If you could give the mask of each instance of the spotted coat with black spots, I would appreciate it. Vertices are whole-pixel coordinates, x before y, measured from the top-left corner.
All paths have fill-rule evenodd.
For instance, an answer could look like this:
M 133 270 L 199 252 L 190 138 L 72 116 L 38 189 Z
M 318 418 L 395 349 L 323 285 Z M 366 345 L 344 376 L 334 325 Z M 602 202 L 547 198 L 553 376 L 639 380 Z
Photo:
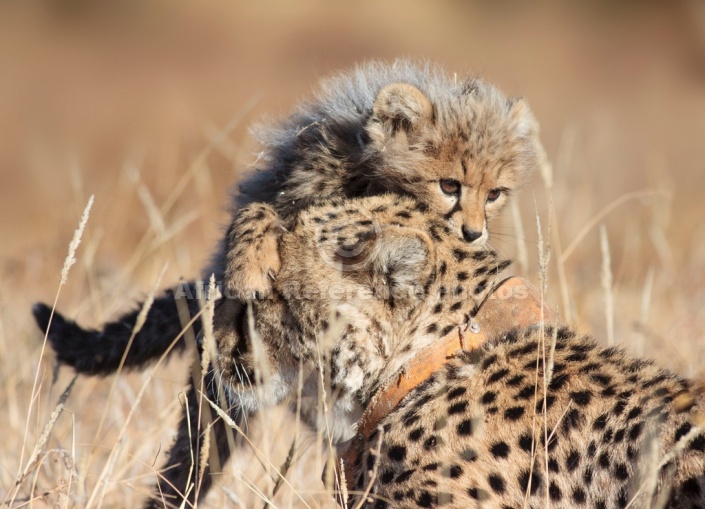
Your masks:
M 312 368 L 321 355 L 329 360 L 332 389 L 337 394 L 333 406 L 334 421 L 329 424 L 334 442 L 350 438 L 353 424 L 378 388 L 420 351 L 470 320 L 508 262 L 488 248 L 470 245 L 455 235 L 447 220 L 412 198 L 389 194 L 375 197 L 328 201 L 311 207 L 286 220 L 278 216 L 269 204 L 251 204 L 236 217 L 231 231 L 225 291 L 239 299 L 225 299 L 216 310 L 214 326 L 218 346 L 220 375 L 231 393 L 233 406 L 252 413 L 263 405 L 279 402 L 294 388 L 300 362 Z M 303 398 L 312 397 L 312 405 L 304 405 L 303 412 L 316 427 L 318 389 L 313 384 L 305 389 Z M 261 340 L 260 371 L 272 374 L 266 389 L 252 387 L 256 383 L 257 345 Z M 246 326 L 249 305 L 252 313 L 252 327 Z
M 705 399 L 702 388 L 645 360 L 632 358 L 617 348 L 605 348 L 592 339 L 565 328 L 556 330 L 554 354 L 551 350 L 553 330 L 518 330 L 492 341 L 476 352 L 464 352 L 410 394 L 381 423 L 381 429 L 373 434 L 364 453 L 357 458 L 360 475 L 355 481 L 357 493 L 365 491 L 373 471 L 377 471 L 366 508 L 525 508 L 698 508 L 705 507 L 705 434 L 700 426 L 705 419 Z M 358 500 L 352 493 L 347 506 L 354 507 Z M 381 453 L 371 453 L 381 439 Z

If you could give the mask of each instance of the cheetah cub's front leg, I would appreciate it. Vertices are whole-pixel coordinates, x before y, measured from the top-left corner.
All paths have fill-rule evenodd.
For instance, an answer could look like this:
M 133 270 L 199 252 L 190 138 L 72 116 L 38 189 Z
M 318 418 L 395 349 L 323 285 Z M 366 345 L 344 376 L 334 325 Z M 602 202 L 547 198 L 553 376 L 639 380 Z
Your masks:
M 272 207 L 263 203 L 255 203 L 245 207 L 238 212 L 228 232 L 227 246 L 226 285 L 229 295 L 243 300 L 250 299 L 262 299 L 271 292 L 273 282 L 280 269 L 281 265 L 278 248 L 278 243 L 281 235 L 285 230 L 278 215 Z

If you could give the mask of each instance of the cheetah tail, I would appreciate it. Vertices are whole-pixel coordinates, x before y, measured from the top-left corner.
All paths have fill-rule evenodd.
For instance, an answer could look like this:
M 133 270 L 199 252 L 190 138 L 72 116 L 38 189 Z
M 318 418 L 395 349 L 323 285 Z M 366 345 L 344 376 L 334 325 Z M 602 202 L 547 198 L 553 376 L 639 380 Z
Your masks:
M 109 375 L 117 370 L 129 341 L 139 313 L 139 309 L 125 314 L 115 321 L 106 323 L 102 330 L 86 329 L 55 311 L 47 337 L 60 363 L 73 367 L 79 373 L 89 375 Z M 185 337 L 196 337 L 201 330 L 201 320 L 196 320 L 193 325 L 194 336 L 183 334 L 179 340 L 174 343 L 175 338 L 181 334 L 182 327 L 177 306 L 177 297 L 172 289 L 155 299 L 148 313 L 144 325 L 135 336 L 125 359 L 124 369 L 139 369 L 158 359 L 174 344 L 170 352 L 183 351 L 186 345 Z M 51 314 L 51 307 L 43 303 L 35 303 L 32 310 L 35 320 L 41 331 L 46 334 Z M 190 316 L 195 316 L 199 310 L 198 298 L 182 298 L 187 303 Z M 194 289 L 195 283 L 187 283 L 181 288 Z

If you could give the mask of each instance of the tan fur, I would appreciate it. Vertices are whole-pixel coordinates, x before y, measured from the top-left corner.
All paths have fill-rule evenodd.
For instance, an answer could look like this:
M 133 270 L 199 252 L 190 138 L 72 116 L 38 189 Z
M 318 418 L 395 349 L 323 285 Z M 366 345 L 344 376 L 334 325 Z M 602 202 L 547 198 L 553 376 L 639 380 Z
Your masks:
M 241 216 L 234 222 L 228 234 L 229 240 L 236 247 L 228 252 L 226 270 L 231 276 L 226 290 L 237 293 L 230 295 L 242 299 L 256 298 L 258 294 L 267 294 L 271 286 L 271 281 L 280 268 L 280 262 L 277 250 L 279 231 L 282 227 L 275 212 L 269 207 L 257 204 L 250 206 L 250 214 L 246 216 Z M 237 281 L 238 285 L 232 285 L 232 281 Z M 250 249 L 243 249 L 247 243 Z
M 379 119 L 385 124 L 396 121 L 405 121 L 416 127 L 429 126 L 433 120 L 433 106 L 430 101 L 418 88 L 406 83 L 392 83 L 381 89 L 377 95 L 373 107 L 373 114 L 375 118 Z
M 475 242 L 483 243 L 488 239 L 487 222 L 497 215 L 506 202 L 508 195 L 522 185 L 533 167 L 539 164 L 542 152 L 538 140 L 538 128 L 524 100 L 507 101 L 493 95 L 495 91 L 485 90 L 482 99 L 471 93 L 459 96 L 456 111 L 445 118 L 437 118 L 432 103 L 419 89 L 407 84 L 395 83 L 383 88 L 378 95 L 366 130 L 381 161 L 378 172 L 401 189 L 427 204 L 434 210 L 449 217 L 462 238 L 464 229 L 482 234 Z M 462 184 L 459 196 L 449 196 L 441 191 L 439 183 L 443 179 L 452 179 Z M 487 200 L 491 191 L 500 191 L 499 199 Z M 477 81 L 475 87 L 486 86 Z
M 356 479 L 356 492 L 362 492 L 370 481 L 370 471 L 376 463 L 378 472 L 367 507 L 413 508 L 441 506 L 451 508 L 493 508 L 514 507 L 589 508 L 650 507 L 691 508 L 705 504 L 705 432 L 696 425 L 705 413 L 705 393 L 694 390 L 690 382 L 642 360 L 631 358 L 618 349 L 602 347 L 589 337 L 580 336 L 566 328 L 558 331 L 552 373 L 545 373 L 542 358 L 550 359 L 550 342 L 554 332 L 549 328 L 543 336 L 539 330 L 518 330 L 487 345 L 481 352 L 464 353 L 410 395 L 381 422 L 382 431 L 374 434 L 358 463 L 362 465 L 360 478 Z M 381 435 L 381 456 L 366 452 L 374 449 Z M 353 494 L 347 504 L 351 508 L 359 501 Z M 654 503 L 662 496 L 663 506 Z

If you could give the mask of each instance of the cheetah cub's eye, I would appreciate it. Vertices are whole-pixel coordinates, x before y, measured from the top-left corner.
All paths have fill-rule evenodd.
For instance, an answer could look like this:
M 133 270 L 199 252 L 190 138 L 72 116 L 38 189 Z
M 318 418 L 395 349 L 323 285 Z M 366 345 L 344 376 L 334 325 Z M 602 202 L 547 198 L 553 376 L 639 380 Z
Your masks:
M 439 181 L 440 189 L 447 195 L 457 196 L 460 194 L 461 186 L 460 182 L 456 180 L 452 179 L 442 179 Z
M 487 198 L 487 202 L 493 202 L 497 200 L 501 195 L 503 191 L 501 188 L 496 188 L 489 191 Z

